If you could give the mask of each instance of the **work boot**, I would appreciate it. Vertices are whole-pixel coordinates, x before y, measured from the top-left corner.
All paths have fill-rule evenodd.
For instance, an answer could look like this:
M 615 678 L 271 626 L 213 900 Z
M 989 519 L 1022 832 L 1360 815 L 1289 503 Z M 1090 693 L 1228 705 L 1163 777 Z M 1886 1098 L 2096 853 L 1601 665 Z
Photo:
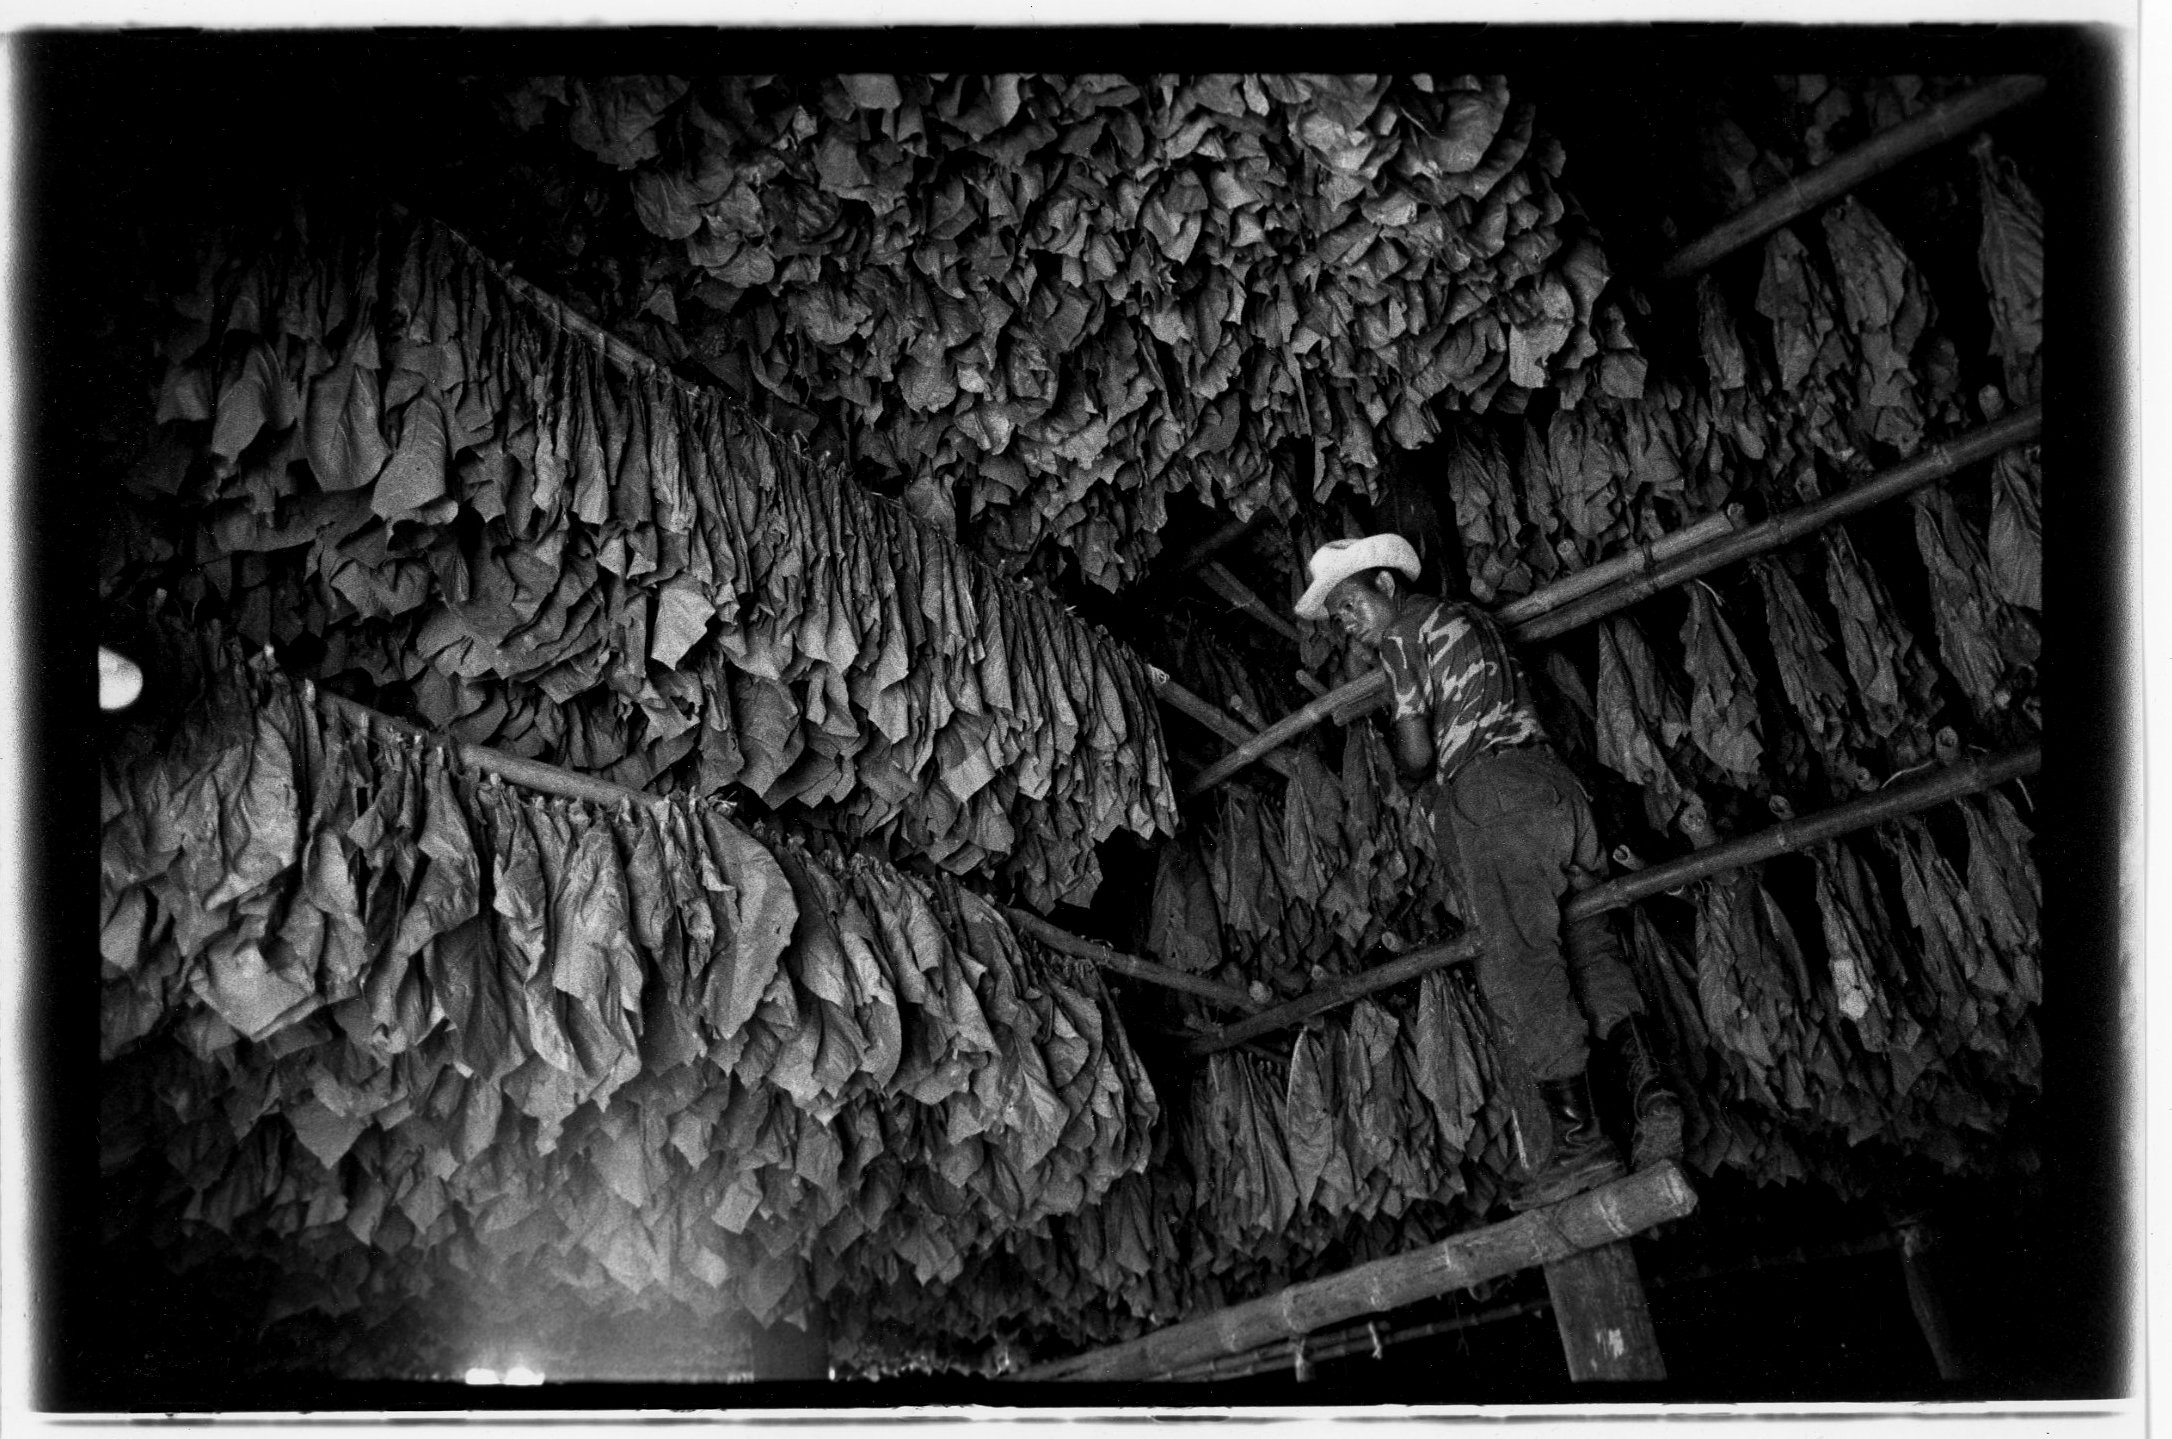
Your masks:
M 1587 1074 L 1581 1073 L 1569 1079 L 1539 1081 L 1537 1087 L 1551 1122 L 1553 1134 L 1552 1157 L 1542 1169 L 1528 1173 L 1508 1202 L 1512 1209 L 1523 1211 L 1555 1203 L 1624 1175 L 1618 1152 L 1604 1136 L 1593 1111 Z
M 1683 1151 L 1684 1111 L 1677 1097 L 1668 1086 L 1641 1017 L 1632 1015 L 1616 1025 L 1607 1039 L 1616 1070 L 1629 1094 L 1633 1124 L 1631 1150 L 1631 1165 L 1638 1172 L 1664 1161 L 1681 1159 Z

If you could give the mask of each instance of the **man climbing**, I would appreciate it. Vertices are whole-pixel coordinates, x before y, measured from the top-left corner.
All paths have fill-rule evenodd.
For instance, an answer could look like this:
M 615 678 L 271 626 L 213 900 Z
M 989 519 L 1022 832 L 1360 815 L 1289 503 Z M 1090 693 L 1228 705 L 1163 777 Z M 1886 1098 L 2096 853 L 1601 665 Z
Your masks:
M 1362 650 L 1376 652 L 1392 695 L 1391 750 L 1405 782 L 1435 781 L 1443 788 L 1435 812 L 1447 826 L 1481 946 L 1477 979 L 1508 1043 L 1534 1077 L 1552 1123 L 1551 1157 L 1527 1173 L 1510 1203 L 1521 1210 L 1551 1203 L 1622 1175 L 1621 1163 L 1594 1118 L 1588 1078 L 1589 1036 L 1602 1036 L 1629 1086 L 1634 1117 L 1633 1161 L 1639 1168 L 1680 1154 L 1683 1113 L 1665 1086 L 1641 1021 L 1643 1006 L 1615 935 L 1603 916 L 1563 924 L 1562 898 L 1599 881 L 1601 851 L 1583 788 L 1552 749 L 1530 700 L 1528 681 L 1492 619 L 1473 606 L 1415 593 L 1407 584 L 1421 572 L 1416 550 L 1400 535 L 1382 534 L 1324 544 L 1309 560 L 1310 584 L 1295 609 L 1302 618 L 1335 620 Z

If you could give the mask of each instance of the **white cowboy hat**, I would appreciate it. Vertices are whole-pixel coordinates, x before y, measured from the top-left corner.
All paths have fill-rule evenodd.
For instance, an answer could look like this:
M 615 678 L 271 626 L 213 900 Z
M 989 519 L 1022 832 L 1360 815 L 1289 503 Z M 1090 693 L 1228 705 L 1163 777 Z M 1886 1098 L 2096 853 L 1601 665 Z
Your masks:
M 1326 617 L 1326 598 L 1336 585 L 1352 575 L 1376 568 L 1394 568 L 1414 580 L 1421 571 L 1420 559 L 1408 540 L 1395 533 L 1382 533 L 1358 539 L 1335 539 L 1318 548 L 1307 563 L 1310 583 L 1294 608 L 1299 617 L 1317 621 Z

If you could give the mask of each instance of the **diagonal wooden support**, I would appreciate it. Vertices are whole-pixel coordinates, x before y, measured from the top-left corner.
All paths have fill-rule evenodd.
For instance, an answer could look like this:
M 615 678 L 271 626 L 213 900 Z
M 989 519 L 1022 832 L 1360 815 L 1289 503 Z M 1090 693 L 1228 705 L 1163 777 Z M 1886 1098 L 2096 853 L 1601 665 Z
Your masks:
M 1254 731 L 1223 709 L 1183 686 L 1154 665 L 1148 664 L 1146 669 L 1156 696 L 1167 706 L 1195 721 L 1233 745 L 1240 745 L 1252 738 Z M 1294 774 L 1294 764 L 1288 754 L 1279 750 L 1261 757 L 1261 761 L 1287 778 Z
M 1784 182 L 1781 187 L 1709 231 L 1665 261 L 1658 272 L 1661 279 L 1676 279 L 1691 275 L 1796 218 L 1840 197 L 1870 178 L 1939 143 L 1963 135 L 2009 109 L 2044 92 L 2048 84 L 2042 75 L 2006 76 L 1939 103 L 1809 171 Z
M 1366 1315 L 1387 1312 L 1440 1294 L 1605 1247 L 1692 1212 L 1697 1198 L 1678 1166 L 1667 1162 L 1555 1204 L 1400 1255 L 1368 1263 L 1169 1327 L 1130 1342 L 1032 1366 L 1012 1377 L 1024 1381 L 1073 1380 L 1096 1381 L 1154 1379 L 1221 1355 L 1234 1354 Z
M 1422 948 L 1364 971 L 1328 980 L 1307 994 L 1214 1032 L 1195 1037 L 1186 1044 L 1185 1054 L 1195 1057 L 1209 1055 L 1296 1024 L 1309 1017 L 1437 969 L 1476 958 L 1479 948 L 1475 939 L 1467 936 Z
M 1572 921 L 1631 904 L 1649 896 L 1673 890 L 1709 876 L 1804 849 L 1816 843 L 1940 805 L 2037 772 L 2041 763 L 2041 746 L 2030 746 L 1998 755 L 1986 755 L 1955 763 L 1918 780 L 1695 851 L 1687 856 L 1612 879 L 1575 895 L 1565 907 L 1565 918 Z
M 1198 570 L 1201 581 L 1234 608 L 1245 613 L 1268 630 L 1293 644 L 1301 643 L 1301 636 L 1295 625 L 1268 604 L 1219 560 L 1208 560 Z
M 1060 951 L 1088 961 L 1105 970 L 1168 988 L 1180 990 L 1227 1007 L 1255 1011 L 1263 1006 L 1245 990 L 1121 952 L 1058 927 L 1030 911 L 1006 905 L 1005 912 L 1015 928 Z

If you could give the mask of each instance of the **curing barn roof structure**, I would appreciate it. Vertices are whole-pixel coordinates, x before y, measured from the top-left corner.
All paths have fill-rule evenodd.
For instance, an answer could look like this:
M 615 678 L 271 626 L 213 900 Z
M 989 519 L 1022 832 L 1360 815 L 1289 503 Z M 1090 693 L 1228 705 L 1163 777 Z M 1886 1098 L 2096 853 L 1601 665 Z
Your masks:
M 1885 1356 L 1828 1355 L 1831 1392 L 1958 1393 L 2025 1339 L 1966 1315 L 1982 1274 L 2055 1222 L 2062 1119 L 2102 1099 L 2056 1064 L 2107 1033 L 2058 987 L 2111 953 L 2049 948 L 2043 834 L 2079 832 L 2038 780 L 2061 659 L 2046 642 L 2044 482 L 2062 432 L 2046 337 L 2056 148 L 2077 111 L 2056 64 L 1814 75 L 1764 62 L 1653 97 L 1505 73 L 755 73 L 427 68 L 390 159 L 338 138 L 325 172 L 268 178 L 242 165 L 190 202 L 155 160 L 129 173 L 153 208 L 75 257 L 87 328 L 70 398 L 97 504 L 102 638 L 145 664 L 146 702 L 98 729 L 97 1215 L 105 1241 L 84 1293 L 148 1292 L 197 1329 L 151 1343 L 134 1373 L 162 1395 L 211 1353 L 256 1385 L 444 1380 L 518 1364 L 564 1380 L 856 1378 L 1025 1403 L 1063 1377 L 1263 1385 L 1390 1373 L 1393 1396 L 1455 1403 L 1612 1375 L 1727 1396 L 1715 1295 L 1760 1265 L 1840 1276 Z M 1291 616 L 1318 543 L 1392 527 L 1418 546 L 1426 581 L 1494 609 L 1519 647 L 1552 740 L 1592 797 L 1613 877 L 1576 902 L 1618 926 L 1689 1125 L 1682 1161 L 1521 1220 L 1504 1203 L 1539 1104 L 1468 969 L 1485 944 L 1436 835 L 1438 792 L 1395 779 L 1371 681 L 1336 630 Z M 1609 1371 L 1582 1330 L 1627 1315 L 1636 1356 Z M 133 1407 L 95 1357 L 67 1391 Z M 1458 1369 L 1440 1333 L 1502 1352 Z M 57 50 L 55 80 L 109 61 Z

